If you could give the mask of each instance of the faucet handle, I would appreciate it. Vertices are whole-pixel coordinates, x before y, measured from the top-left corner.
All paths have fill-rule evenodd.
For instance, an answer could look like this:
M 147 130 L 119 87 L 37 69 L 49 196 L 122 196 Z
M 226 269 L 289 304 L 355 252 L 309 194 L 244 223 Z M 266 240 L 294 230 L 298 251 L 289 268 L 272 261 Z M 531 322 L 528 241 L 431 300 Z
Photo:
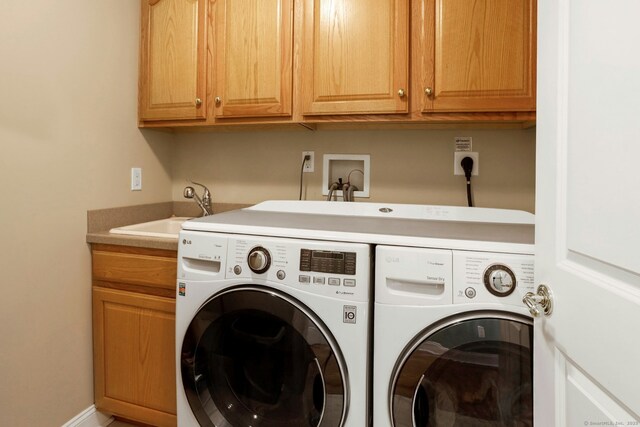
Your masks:
M 210 191 L 205 185 L 192 181 L 190 181 L 192 184 L 197 185 L 203 188 L 203 195 L 202 200 L 205 205 L 209 208 L 211 208 L 211 195 Z
M 190 199 L 194 198 L 195 192 L 194 188 L 190 186 L 188 186 L 184 188 L 183 195 L 185 198 L 189 198 Z

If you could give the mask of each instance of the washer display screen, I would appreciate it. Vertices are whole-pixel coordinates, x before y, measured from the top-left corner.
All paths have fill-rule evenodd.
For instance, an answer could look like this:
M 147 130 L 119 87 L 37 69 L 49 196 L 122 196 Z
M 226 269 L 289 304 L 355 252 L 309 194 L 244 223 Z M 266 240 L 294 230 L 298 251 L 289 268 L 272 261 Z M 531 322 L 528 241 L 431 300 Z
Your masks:
M 356 252 L 342 252 L 328 251 L 301 249 L 300 254 L 300 271 L 350 275 L 356 275 Z

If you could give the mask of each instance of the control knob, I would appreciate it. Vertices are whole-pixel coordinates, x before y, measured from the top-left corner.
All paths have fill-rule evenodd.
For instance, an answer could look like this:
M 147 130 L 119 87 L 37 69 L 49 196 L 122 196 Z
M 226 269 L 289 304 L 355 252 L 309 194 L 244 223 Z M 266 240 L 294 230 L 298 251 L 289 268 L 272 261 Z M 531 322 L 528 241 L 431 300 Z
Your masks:
M 247 261 L 250 269 L 254 272 L 260 274 L 265 272 L 269 269 L 271 262 L 271 258 L 269 253 L 267 249 L 263 247 L 259 246 L 252 249 L 249 253 L 247 257 Z
M 494 295 L 501 297 L 506 297 L 515 291 L 516 285 L 516 279 L 515 275 L 511 269 L 504 265 L 496 264 L 489 267 L 484 274 L 484 283 L 486 288 Z

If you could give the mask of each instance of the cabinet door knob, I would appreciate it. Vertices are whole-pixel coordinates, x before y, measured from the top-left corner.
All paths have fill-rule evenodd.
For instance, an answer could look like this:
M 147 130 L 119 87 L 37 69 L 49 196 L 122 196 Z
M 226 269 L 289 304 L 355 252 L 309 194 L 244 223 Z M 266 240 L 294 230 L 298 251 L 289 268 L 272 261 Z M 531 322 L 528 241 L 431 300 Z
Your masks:
M 403 89 L 399 89 L 398 92 L 398 96 L 401 98 L 405 96 L 405 90 Z
M 221 103 L 221 97 L 217 96 L 216 98 L 215 96 L 215 103 L 216 105 L 220 105 Z
M 198 106 L 202 105 L 202 101 L 201 98 L 196 98 L 195 101 L 195 105 Z
M 433 91 L 431 87 L 426 87 L 424 91 L 427 96 L 431 96 L 433 93 Z

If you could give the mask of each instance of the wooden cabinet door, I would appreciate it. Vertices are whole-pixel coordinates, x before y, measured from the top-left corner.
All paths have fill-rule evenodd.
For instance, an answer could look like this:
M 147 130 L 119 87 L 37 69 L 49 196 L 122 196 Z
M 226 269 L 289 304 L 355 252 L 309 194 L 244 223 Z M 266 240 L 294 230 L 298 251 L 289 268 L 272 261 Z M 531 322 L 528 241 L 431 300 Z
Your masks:
M 302 58 L 302 77 L 303 115 L 334 114 L 401 113 L 408 112 L 408 0 L 304 0 L 304 12 Z
M 139 110 L 140 120 L 167 120 L 204 118 L 206 114 L 206 58 L 205 41 L 206 0 L 142 0 L 141 43 L 139 98 Z
M 93 287 L 94 356 L 95 397 L 97 409 L 138 421 L 158 426 L 176 426 L 176 403 L 175 332 L 175 300 L 166 298 L 113 289 Z
M 213 60 L 215 64 L 215 117 L 253 117 L 290 116 L 292 109 L 292 57 L 293 35 L 292 26 L 293 0 L 217 0 L 214 23 L 216 34 L 216 54 Z
M 513 111 L 534 111 L 536 104 L 536 0 L 422 0 L 418 2 L 421 24 L 416 26 L 421 33 L 416 44 L 419 50 L 416 57 L 423 67 L 421 75 L 413 78 L 422 78 L 423 111 L 466 111 L 470 112 Z

